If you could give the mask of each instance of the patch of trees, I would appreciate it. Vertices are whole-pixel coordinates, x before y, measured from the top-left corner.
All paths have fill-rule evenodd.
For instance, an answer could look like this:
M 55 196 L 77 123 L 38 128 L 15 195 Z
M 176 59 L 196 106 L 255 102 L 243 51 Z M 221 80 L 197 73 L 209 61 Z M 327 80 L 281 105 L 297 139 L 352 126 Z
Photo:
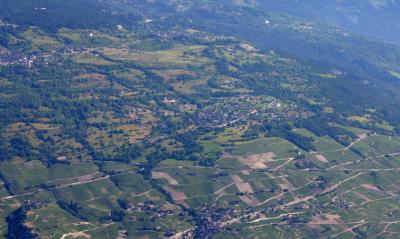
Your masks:
M 306 159 L 301 159 L 303 160 L 297 160 L 295 161 L 295 165 L 297 169 L 317 169 L 319 168 L 315 163 L 311 161 Z
M 1 173 L 0 174 L 0 179 L 4 184 L 4 186 L 6 190 L 9 193 L 7 194 L 14 195 L 13 191 L 12 189 L 14 185 Z
M 296 133 L 292 131 L 293 129 L 291 125 L 289 124 L 275 123 L 277 124 L 268 124 L 263 126 L 262 129 L 266 132 L 267 136 L 274 137 L 279 137 L 284 138 L 300 148 L 306 151 L 316 151 L 316 149 L 312 144 L 313 139 L 312 138 L 303 136 Z
M 10 36 L 15 34 L 15 29 L 11 26 L 0 26 L 0 46 L 6 47 L 7 48 L 9 46 Z
M 142 174 L 145 179 L 151 179 L 151 173 L 154 167 L 159 163 L 164 160 L 168 159 L 169 157 L 168 153 L 166 152 L 165 148 L 162 148 L 159 144 L 157 147 L 157 145 L 154 147 L 158 149 L 147 155 L 146 159 L 147 159 L 146 163 L 143 166 Z
M 54 146 L 47 142 L 40 145 L 38 151 L 38 159 L 49 167 L 50 167 L 54 164 L 59 163 L 69 163 L 67 162 L 57 160 L 57 157 L 55 151 Z
M 110 221 L 115 222 L 122 222 L 125 216 L 125 213 L 123 211 L 119 211 L 111 210 L 111 211 L 110 215 L 103 216 L 98 220 L 101 222 L 106 222 Z
M 266 62 L 260 60 L 259 61 L 252 63 L 253 62 L 248 62 L 244 63 L 239 66 L 241 70 L 245 71 L 246 72 L 254 73 L 259 72 L 268 72 L 270 68 Z
M 283 138 L 284 138 L 291 142 L 300 148 L 307 151 L 316 151 L 316 149 L 312 144 L 313 139 L 312 138 L 303 136 L 290 131 L 283 134 Z
M 216 161 L 219 159 L 220 155 L 221 154 L 214 154 L 216 155 L 207 156 L 203 156 L 199 157 L 198 162 L 199 165 L 205 167 L 210 167 L 214 166 Z
M 81 211 L 82 207 L 77 203 L 72 201 L 67 202 L 69 201 L 58 200 L 57 203 L 60 207 L 61 208 L 69 213 L 75 217 L 85 221 L 87 220 L 87 217 L 83 215 L 82 215 Z
M 230 75 L 229 67 L 229 63 L 227 59 L 224 57 L 217 59 L 216 64 L 216 69 L 218 72 L 219 73 L 223 75 Z
M 308 119 L 300 121 L 296 123 L 296 126 L 300 128 L 305 128 L 320 137 L 325 136 L 329 136 L 336 140 L 338 142 L 346 146 L 348 146 L 353 140 L 357 138 L 357 136 L 353 133 L 343 128 L 332 126 L 325 122 L 319 119 Z
M 149 181 L 150 186 L 155 189 L 162 193 L 165 197 L 165 200 L 173 204 L 175 204 L 175 202 L 171 195 L 172 194 L 168 191 L 162 186 L 158 184 L 155 180 L 151 179 Z
M 250 140 L 257 139 L 259 135 L 259 133 L 257 129 L 253 128 L 250 128 L 248 129 L 243 133 L 242 138 L 246 140 Z
M 207 85 L 212 88 L 219 88 L 218 80 L 217 78 L 213 76 L 214 77 L 212 77 L 207 81 Z
M 126 210 L 129 208 L 129 204 L 127 200 L 122 198 L 119 198 L 117 201 L 119 206 L 123 209 Z
M 142 155 L 142 149 L 138 146 L 134 144 L 132 145 L 126 145 L 119 147 L 112 151 L 112 153 L 108 153 L 105 149 L 97 150 L 92 150 L 91 153 L 90 153 L 94 160 L 101 161 L 112 161 L 125 163 L 129 163 L 133 160 L 137 159 L 138 158 Z
M 0 15 L 2 20 L 24 27 L 32 26 L 38 26 L 44 30 L 49 32 L 54 33 L 60 28 L 63 27 L 75 29 L 78 28 L 87 28 L 87 29 L 111 26 L 114 27 L 118 24 L 129 26 L 133 24 L 138 20 L 138 16 L 132 13 L 124 15 L 120 14 L 112 14 L 112 10 L 115 9 L 115 4 L 113 5 L 105 2 L 94 0 L 76 0 L 66 1 L 40 0 L 32 2 L 21 0 L 4 0 L 0 9 Z
M 17 156 L 25 158 L 29 158 L 32 154 L 31 152 L 32 146 L 27 138 L 19 134 L 10 139 L 10 145 L 13 150 L 13 153 Z
M 8 226 L 7 234 L 5 235 L 7 239 L 33 239 L 38 238 L 37 235 L 33 234 L 31 229 L 25 226 L 26 216 L 26 209 L 23 207 L 21 207 L 16 210 L 6 217 L 7 226 Z
M 199 132 L 195 131 L 191 131 L 189 132 L 188 132 L 180 134 L 176 134 L 172 137 L 177 141 L 178 141 L 182 143 L 186 153 L 187 154 L 199 153 L 203 151 L 203 146 L 199 144 L 198 144 L 196 140 L 199 134 Z

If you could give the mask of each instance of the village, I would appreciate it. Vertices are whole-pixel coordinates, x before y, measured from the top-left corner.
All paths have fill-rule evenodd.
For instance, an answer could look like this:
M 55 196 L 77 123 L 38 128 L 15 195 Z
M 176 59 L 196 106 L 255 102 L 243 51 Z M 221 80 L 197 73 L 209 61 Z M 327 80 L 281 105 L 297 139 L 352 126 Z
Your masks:
M 293 121 L 293 120 L 310 117 L 312 114 L 298 107 L 292 103 L 289 104 L 281 102 L 271 97 L 245 96 L 241 96 L 237 98 L 229 98 L 222 100 L 220 100 L 214 104 L 212 104 L 204 109 L 199 111 L 197 115 L 198 124 L 205 124 L 216 125 L 222 127 L 237 125 L 267 123 L 283 120 Z
M 87 51 L 87 49 L 81 49 L 73 47 L 65 47 L 47 52 L 43 51 L 39 53 L 32 53 L 26 54 L 16 51 L 10 50 L 0 47 L 0 66 L 9 66 L 16 65 L 25 66 L 30 68 L 34 66 L 35 63 L 39 64 L 40 63 L 46 65 L 50 63 L 58 62 L 62 59 L 69 56 L 76 54 L 80 52 Z

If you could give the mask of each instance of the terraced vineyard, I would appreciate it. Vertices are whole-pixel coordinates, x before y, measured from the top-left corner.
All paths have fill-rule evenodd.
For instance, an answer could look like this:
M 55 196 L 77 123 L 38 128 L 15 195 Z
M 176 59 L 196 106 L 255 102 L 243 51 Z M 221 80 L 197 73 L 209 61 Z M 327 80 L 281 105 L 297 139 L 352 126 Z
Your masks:
M 312 136 L 319 151 L 298 155 L 294 152 L 297 148 L 285 140 L 276 138 L 236 143 L 232 155 L 225 155 L 213 169 L 191 166 L 176 162 L 172 166 L 168 161 L 160 165 L 153 174 L 164 188 L 168 191 L 175 202 L 184 206 L 194 208 L 209 208 L 203 213 L 206 218 L 215 216 L 204 229 L 203 233 L 209 233 L 211 227 L 217 231 L 217 237 L 239 238 L 250 235 L 256 238 L 265 238 L 265 236 L 290 238 L 295 237 L 310 237 L 317 232 L 321 238 L 351 238 L 359 234 L 384 238 L 396 237 L 395 229 L 398 225 L 398 183 L 397 176 L 399 169 L 399 138 L 380 135 L 360 130 L 360 138 L 349 147 L 340 147 L 332 138 Z M 213 207 L 229 208 L 224 216 L 213 215 Z M 254 148 L 261 150 L 254 155 Z M 381 210 L 383 202 L 386 209 Z
M 159 237 L 166 234 L 177 238 L 184 234 L 192 234 L 199 222 L 194 221 L 189 208 L 197 209 L 196 218 L 201 221 L 200 227 L 195 229 L 204 236 L 211 233 L 217 238 L 239 238 L 250 235 L 255 238 L 274 237 L 310 237 L 316 233 L 322 238 L 352 238 L 357 235 L 381 238 L 396 238 L 400 220 L 398 211 L 399 189 L 398 174 L 400 170 L 400 138 L 353 128 L 360 137 L 348 147 L 341 146 L 330 137 L 319 137 L 304 129 L 295 130 L 311 136 L 318 151 L 306 153 L 282 138 L 269 138 L 235 142 L 230 147 L 233 153 L 222 156 L 214 167 L 204 167 L 190 161 L 165 160 L 154 169 L 149 180 L 144 178 L 135 164 L 128 165 L 116 162 L 102 162 L 100 166 L 93 161 L 73 162 L 69 165 L 58 165 L 47 169 L 39 161 L 21 162 L 5 163 L 1 164 L 3 178 L 16 185 L 11 197 L 3 187 L 1 201 L 6 213 L 18 208 L 23 201 L 28 207 L 26 223 L 43 237 L 66 238 L 70 236 L 99 236 L 105 233 L 113 237 L 126 233 L 133 237 L 147 234 Z M 94 221 L 97 217 L 107 213 L 110 208 L 124 208 L 124 221 L 107 223 Z

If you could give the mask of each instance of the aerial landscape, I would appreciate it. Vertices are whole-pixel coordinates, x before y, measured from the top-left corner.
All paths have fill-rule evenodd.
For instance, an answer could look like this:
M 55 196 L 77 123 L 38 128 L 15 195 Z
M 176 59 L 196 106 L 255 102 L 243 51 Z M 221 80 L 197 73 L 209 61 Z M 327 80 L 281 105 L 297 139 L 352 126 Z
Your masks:
M 47 238 L 68 239 L 112 238 L 125 239 L 182 238 L 325 239 L 400 238 L 400 0 L 51 0 L 0 0 L 0 238 L 15 239 Z

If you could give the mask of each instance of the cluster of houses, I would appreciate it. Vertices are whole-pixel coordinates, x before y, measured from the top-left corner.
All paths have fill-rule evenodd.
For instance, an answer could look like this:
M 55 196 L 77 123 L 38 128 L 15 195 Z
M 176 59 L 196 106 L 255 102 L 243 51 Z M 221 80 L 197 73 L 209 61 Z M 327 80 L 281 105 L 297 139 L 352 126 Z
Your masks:
M 50 52 L 44 52 L 36 54 L 27 55 L 20 52 L 14 51 L 10 51 L 4 48 L 0 48 L 0 66 L 20 65 L 30 67 L 32 67 L 35 62 L 39 61 L 47 65 L 52 62 L 56 62 L 57 61 L 64 56 L 78 53 L 82 51 L 81 49 L 75 49 L 70 47 L 66 47 L 58 50 L 54 50 Z
M 25 65 L 31 67 L 33 63 L 36 58 L 36 56 L 31 56 L 29 57 L 21 53 L 13 51 L 8 51 L 7 49 L 1 48 L 0 49 L 0 66 L 17 65 Z
M 27 200 L 23 202 L 25 207 L 27 210 L 34 209 L 38 209 L 43 207 L 47 207 L 48 206 L 50 202 L 48 201 L 39 201 Z
M 144 212 L 149 213 L 151 211 L 152 215 L 150 219 L 152 221 L 156 221 L 170 215 L 173 215 L 179 213 L 179 209 L 177 208 L 165 208 L 162 206 L 158 205 L 151 201 L 147 201 L 143 202 L 132 202 L 128 203 L 128 211 L 133 212 Z M 135 217 L 130 219 L 135 220 Z
M 270 122 L 278 120 L 292 120 L 309 117 L 310 113 L 298 107 L 294 104 L 284 104 L 274 99 L 272 100 L 261 97 L 247 96 L 220 101 L 198 112 L 197 119 L 199 124 L 209 124 L 221 126 L 248 124 L 250 122 Z

